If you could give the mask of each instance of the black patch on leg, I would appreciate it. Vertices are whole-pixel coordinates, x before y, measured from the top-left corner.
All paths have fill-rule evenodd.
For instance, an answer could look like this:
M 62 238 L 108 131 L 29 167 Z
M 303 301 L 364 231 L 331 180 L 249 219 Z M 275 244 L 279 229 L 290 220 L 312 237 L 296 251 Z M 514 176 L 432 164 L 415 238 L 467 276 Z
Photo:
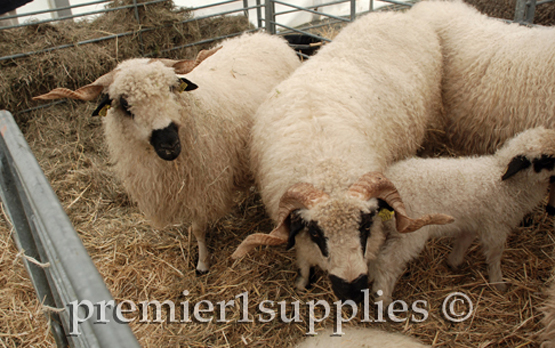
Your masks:
M 532 163 L 531 163 L 529 159 L 522 155 L 518 155 L 512 159 L 502 177 L 502 181 L 506 180 L 516 174 L 520 171 L 525 169 L 531 166 Z

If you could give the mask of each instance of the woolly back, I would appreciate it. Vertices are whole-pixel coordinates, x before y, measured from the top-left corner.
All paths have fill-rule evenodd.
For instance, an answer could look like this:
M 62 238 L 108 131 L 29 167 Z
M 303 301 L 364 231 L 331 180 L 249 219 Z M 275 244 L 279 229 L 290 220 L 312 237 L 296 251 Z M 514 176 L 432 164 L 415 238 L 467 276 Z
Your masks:
M 445 112 L 444 127 L 448 144 L 455 151 L 462 154 L 477 154 L 492 153 L 507 140 L 522 130 L 542 125 L 546 127 L 555 127 L 555 99 L 552 95 L 555 83 L 555 28 L 541 27 L 527 27 L 516 24 L 509 24 L 497 19 L 487 17 L 468 5 L 458 1 L 424 1 L 414 6 L 408 13 L 429 23 L 435 28 L 440 38 L 444 57 L 443 96 Z
M 331 194 L 342 192 L 361 175 L 372 170 L 382 170 L 393 161 L 415 153 L 423 139 L 429 119 L 438 116 L 441 106 L 440 92 L 441 54 L 436 34 L 426 25 L 404 14 L 384 13 L 372 13 L 347 26 L 334 40 L 292 74 L 290 78 L 278 85 L 258 111 L 252 134 L 252 153 L 253 169 L 265 203 L 271 215 L 275 214 L 280 197 L 289 186 L 299 182 L 309 182 Z

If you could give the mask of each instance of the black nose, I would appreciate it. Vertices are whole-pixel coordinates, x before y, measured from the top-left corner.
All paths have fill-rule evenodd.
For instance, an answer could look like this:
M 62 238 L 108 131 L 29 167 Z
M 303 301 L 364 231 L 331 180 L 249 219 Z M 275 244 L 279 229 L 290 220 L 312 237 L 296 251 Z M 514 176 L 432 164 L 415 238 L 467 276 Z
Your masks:
M 352 282 L 348 282 L 345 280 L 334 275 L 329 276 L 332 284 L 332 288 L 336 296 L 342 301 L 351 300 L 357 303 L 362 302 L 364 293 L 361 291 L 368 288 L 368 274 L 362 274 Z
M 167 161 L 171 161 L 176 159 L 179 155 L 181 151 L 181 146 L 178 133 L 178 128 L 176 124 L 172 122 L 168 127 L 161 129 L 152 131 L 150 142 L 158 156 L 163 159 Z

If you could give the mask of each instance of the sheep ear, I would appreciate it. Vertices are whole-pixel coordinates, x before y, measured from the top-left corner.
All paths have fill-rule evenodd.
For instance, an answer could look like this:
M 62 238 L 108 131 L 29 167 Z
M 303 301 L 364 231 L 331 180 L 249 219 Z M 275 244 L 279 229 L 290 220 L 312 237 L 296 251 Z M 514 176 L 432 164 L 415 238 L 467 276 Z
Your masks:
M 505 172 L 502 177 L 502 181 L 506 180 L 513 176 L 517 173 L 525 169 L 526 169 L 532 165 L 531 161 L 523 155 L 519 155 L 514 157 L 508 165 L 508 166 Z
M 194 90 L 198 88 L 198 85 L 195 84 L 189 80 L 185 78 L 180 78 L 180 82 L 181 81 L 179 88 L 178 86 L 178 90 L 180 93 L 186 91 L 190 91 Z
M 555 158 L 551 156 L 543 154 L 540 158 L 533 159 L 534 172 L 538 173 L 542 170 L 545 169 L 549 171 L 553 170 L 555 166 Z
M 92 116 L 106 116 L 107 112 L 107 110 L 111 107 L 112 101 L 109 96 L 108 94 L 105 94 L 98 105 L 96 109 L 93 111 Z
M 290 250 L 295 245 L 296 237 L 300 231 L 302 231 L 306 226 L 306 225 L 302 218 L 298 214 L 298 210 L 294 210 L 289 216 L 284 223 L 289 230 L 289 236 L 287 242 L 286 250 Z
M 48 93 L 38 96 L 31 98 L 34 100 L 52 100 L 59 99 L 68 98 L 86 101 L 90 101 L 96 99 L 103 90 L 113 82 L 114 76 L 114 70 L 108 73 L 103 75 L 96 80 L 92 83 L 87 85 L 80 88 L 75 91 L 70 90 L 66 88 L 57 88 L 53 90 Z

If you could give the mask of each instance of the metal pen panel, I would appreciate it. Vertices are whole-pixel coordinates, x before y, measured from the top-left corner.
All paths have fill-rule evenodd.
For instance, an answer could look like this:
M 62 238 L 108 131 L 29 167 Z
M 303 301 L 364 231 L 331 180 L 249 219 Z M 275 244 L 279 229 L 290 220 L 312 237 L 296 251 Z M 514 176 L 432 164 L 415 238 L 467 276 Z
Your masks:
M 44 304 L 55 309 L 48 315 L 54 320 L 53 331 L 59 346 L 86 347 L 121 347 L 138 348 L 139 344 L 128 325 L 117 322 L 108 306 L 103 307 L 94 305 L 92 315 L 79 305 L 77 312 L 80 318 L 87 316 L 91 318 L 80 324 L 76 332 L 81 334 L 71 335 L 71 316 L 69 304 L 75 301 L 79 304 L 85 302 L 94 304 L 109 303 L 113 299 L 50 185 L 11 114 L 6 111 L 0 111 L 0 195 L 14 227 L 16 243 L 22 253 L 26 267 L 30 274 L 40 300 L 44 300 Z M 92 323 L 97 318 L 106 318 L 106 323 Z

